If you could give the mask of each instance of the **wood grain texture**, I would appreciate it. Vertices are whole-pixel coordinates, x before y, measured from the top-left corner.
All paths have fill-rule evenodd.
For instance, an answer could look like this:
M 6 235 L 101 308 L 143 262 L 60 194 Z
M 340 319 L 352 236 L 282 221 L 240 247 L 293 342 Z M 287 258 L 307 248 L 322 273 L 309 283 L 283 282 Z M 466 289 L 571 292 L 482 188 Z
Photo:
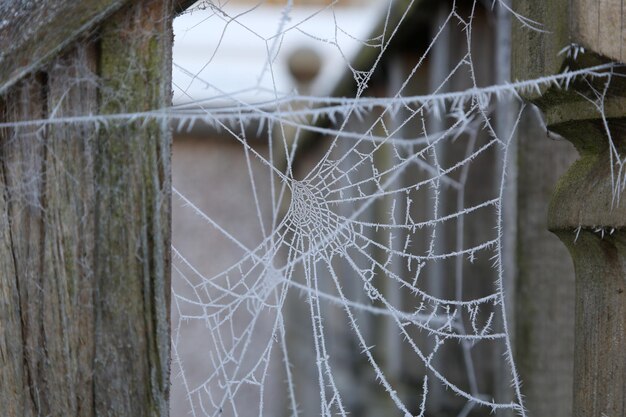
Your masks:
M 612 235 L 603 236 L 593 230 L 583 229 L 574 243 L 570 233 L 563 231 L 557 233 L 566 244 L 573 258 L 576 271 L 576 332 L 574 378 L 574 417 L 601 416 L 626 416 L 626 356 L 623 351 L 626 343 L 626 234 L 623 228 Z
M 538 23 L 545 32 L 541 32 L 524 27 L 519 21 L 515 21 L 513 27 L 512 62 L 512 78 L 520 80 L 530 79 L 560 73 L 567 65 L 571 69 L 587 66 L 587 62 L 567 61 L 567 54 L 560 52 L 572 44 L 583 46 L 587 52 L 593 52 L 614 61 L 624 62 L 626 58 L 624 47 L 626 40 L 626 0 L 512 0 L 512 7 L 517 13 Z M 531 93 L 534 99 L 535 94 Z
M 0 414 L 7 417 L 64 416 L 168 416 L 169 350 L 170 135 L 166 122 L 148 121 L 123 126 L 82 123 L 0 129 Z M 0 121 L 12 121 L 159 108 L 170 104 L 172 2 L 143 0 L 123 9 L 99 30 L 101 42 L 80 40 L 37 72 L 21 80 L 0 97 Z
M 24 1 L 0 0 L 0 94 L 4 93 L 11 86 L 27 74 L 34 71 L 55 57 L 59 52 L 122 6 L 127 0 L 84 0 L 79 2 L 70 0 L 40 1 Z
M 624 40 L 626 40 L 626 12 L 624 0 L 574 0 L 572 4 L 571 16 L 572 28 L 572 38 L 574 42 L 579 43 L 587 48 L 616 61 L 624 62 L 626 58 L 624 48 Z
M 0 94 L 4 94 L 9 88 L 25 76 L 54 59 L 62 50 L 70 45 L 78 38 L 93 29 L 130 0 L 83 0 L 79 1 L 65 0 L 30 1 L 0 0 Z M 196 2 L 196 0 L 174 0 L 172 6 L 175 13 L 179 14 Z
M 512 59 L 511 76 L 513 80 L 526 80 L 557 73 L 563 68 L 564 56 L 558 52 L 570 44 L 570 0 L 512 0 L 512 7 L 517 13 L 538 23 L 545 32 L 530 29 L 522 25 L 519 21 L 514 19 L 513 26 Z
M 95 268 L 97 300 L 95 325 L 96 341 L 94 384 L 100 387 L 95 393 L 95 405 L 98 415 L 133 416 L 162 416 L 168 413 L 170 331 L 169 327 L 170 281 L 170 149 L 171 137 L 166 120 L 154 121 L 139 121 L 107 126 L 98 140 L 96 164 L 96 233 Z M 101 88 L 100 111 L 104 113 L 133 112 L 164 108 L 171 100 L 172 5 L 170 1 L 142 0 L 122 9 L 105 24 L 102 30 L 100 65 Z
M 11 416 L 33 416 L 45 413 L 49 405 L 38 398 L 37 393 L 47 391 L 41 378 L 45 353 L 42 348 L 45 331 L 42 320 L 43 308 L 42 276 L 41 271 L 42 217 L 40 198 L 42 187 L 41 178 L 42 134 L 33 128 L 9 130 L 4 129 L 1 134 L 1 148 L 4 229 L 5 237 L 3 251 L 2 270 L 8 272 L 0 277 L 0 292 L 9 296 L 5 299 L 2 320 L 5 337 L 0 348 L 3 353 L 0 374 L 2 393 L 0 403 Z M 8 98 L 14 105 L 3 105 L 3 116 L 11 120 L 24 120 L 33 115 L 41 116 L 45 109 L 44 105 L 43 84 L 40 77 L 32 77 L 23 81 Z
M 45 277 L 50 277 L 48 301 L 45 305 L 48 310 L 46 327 L 50 328 L 47 342 L 49 377 L 53 387 L 63 386 L 64 390 L 57 390 L 50 410 L 53 414 L 61 410 L 70 415 L 90 415 L 93 409 L 93 374 L 92 365 L 94 357 L 94 282 L 95 214 L 94 153 L 97 128 L 91 124 L 68 124 L 48 127 L 47 131 L 45 159 L 42 169 L 45 176 L 44 199 L 45 214 L 44 218 L 45 236 L 43 271 Z M 47 100 L 48 112 L 54 112 L 59 116 L 73 116 L 97 111 L 97 93 L 95 79 L 97 52 L 95 45 L 77 46 L 69 53 L 56 60 L 47 73 Z

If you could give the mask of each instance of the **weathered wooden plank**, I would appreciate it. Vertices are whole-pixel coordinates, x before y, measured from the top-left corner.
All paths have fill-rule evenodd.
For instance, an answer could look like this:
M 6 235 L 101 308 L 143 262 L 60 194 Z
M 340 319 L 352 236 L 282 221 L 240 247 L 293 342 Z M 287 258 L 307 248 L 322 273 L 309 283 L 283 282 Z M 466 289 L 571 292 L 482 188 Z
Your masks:
M 562 230 L 558 234 L 567 245 L 573 258 L 577 276 L 576 283 L 576 334 L 574 378 L 574 417 L 601 416 L 626 416 L 626 355 L 624 354 L 626 342 L 626 234 L 623 227 L 611 235 L 605 235 L 589 229 L 583 229 L 575 242 Z
M 600 0 L 577 0 L 572 2 L 571 3 L 571 10 L 568 12 L 571 13 L 571 28 L 572 32 L 577 33 L 578 42 L 582 43 L 587 46 L 597 43 L 599 37 L 600 25 L 598 20 L 600 16 Z
M 86 0 L 78 1 L 66 0 L 44 1 L 26 1 L 0 0 L 0 95 L 4 93 L 21 78 L 50 61 L 64 48 L 72 44 L 76 39 L 95 27 L 130 0 Z M 180 14 L 198 0 L 174 0 L 173 5 L 175 13 Z
M 36 349 L 40 334 L 35 318 L 23 311 L 33 312 L 38 317 L 40 313 L 36 300 L 40 297 L 37 290 L 38 272 L 38 261 L 31 256 L 40 241 L 40 225 L 37 218 L 40 211 L 37 185 L 40 180 L 39 169 L 41 165 L 37 160 L 41 144 L 41 136 L 32 128 L 4 129 L 0 132 L 0 147 L 2 170 L 2 190 L 4 199 L 5 237 L 4 242 L 9 246 L 3 247 L 2 270 L 14 273 L 0 278 L 0 292 L 9 295 L 3 313 L 2 320 L 6 336 L 0 348 L 3 353 L 0 380 L 7 381 L 13 385 L 0 385 L 4 389 L 0 401 L 11 416 L 35 416 L 36 407 L 33 401 L 36 385 L 31 382 L 37 378 L 41 352 Z M 23 120 L 33 115 L 42 115 L 41 80 L 36 77 L 31 77 L 20 84 L 4 102 L 2 116 L 15 120 Z M 31 139 L 27 144 L 22 140 L 23 136 Z M 31 181 L 21 181 L 25 174 Z
M 580 333 L 579 342 L 576 346 L 576 355 L 584 366 L 576 366 L 574 391 L 576 400 L 574 407 L 577 411 L 577 416 L 598 415 L 626 415 L 626 356 L 623 351 L 626 344 L 626 297 L 625 293 L 626 261 L 626 238 L 623 230 L 613 236 L 605 238 L 596 233 L 585 231 L 577 248 L 572 248 L 572 256 L 580 261 L 575 264 L 582 278 L 578 280 L 576 290 L 581 296 L 577 301 L 576 316 L 577 328 Z M 603 279 L 598 279 L 599 274 Z
M 95 26 L 129 0 L 92 0 L 74 1 L 70 0 L 44 1 L 24 1 L 2 0 L 0 4 L 0 95 L 17 81 L 55 57 L 63 48 L 71 44 L 81 35 Z
M 8 405 L 14 416 L 32 416 L 49 414 L 50 407 L 44 394 L 47 390 L 41 377 L 45 361 L 43 337 L 45 329 L 42 324 L 43 300 L 40 252 L 42 248 L 42 208 L 41 200 L 42 178 L 42 155 L 45 132 L 32 126 L 5 130 L 1 139 L 3 179 L 2 186 L 7 201 L 5 214 L 8 219 L 10 240 L 8 250 L 12 259 L 5 259 L 2 263 L 14 262 L 14 274 L 1 278 L 2 286 L 16 292 L 16 304 L 12 306 L 20 317 L 18 322 L 7 322 L 9 333 L 19 337 L 7 340 L 10 352 L 20 355 L 9 359 L 17 362 L 21 368 L 5 375 L 18 392 L 17 396 L 8 396 L 13 403 Z M 32 117 L 42 117 L 45 111 L 45 79 L 38 74 L 22 81 L 8 98 L 12 105 L 6 105 L 3 117 L 9 120 L 26 120 Z
M 22 336 L 21 332 L 19 291 L 17 286 L 14 257 L 12 252 L 10 222 L 8 207 L 10 197 L 7 194 L 7 187 L 3 187 L 0 196 L 0 319 L 0 369 L 0 385 L 3 389 L 0 395 L 0 407 L 6 415 L 13 416 L 22 415 L 24 382 L 23 362 L 17 359 L 23 357 Z M 4 166 L 0 172 L 0 183 L 6 183 Z M 0 130 L 0 139 L 8 136 L 7 130 Z M 4 114 L 6 110 L 0 107 L 0 113 Z M 4 158 L 1 152 L 0 158 Z
M 535 78 L 560 72 L 565 56 L 559 53 L 562 49 L 570 44 L 570 29 L 569 18 L 570 0 L 512 0 L 512 8 L 519 14 L 540 24 L 543 30 L 549 33 L 544 33 L 525 27 L 518 21 L 513 22 L 512 64 L 511 68 L 512 72 L 511 76 L 513 80 L 522 80 Z
M 574 42 L 579 43 L 588 48 L 611 59 L 623 62 L 625 58 L 623 48 L 623 42 L 626 36 L 626 29 L 624 25 L 625 10 L 624 0 L 577 0 L 572 2 L 571 16 L 572 26 L 572 38 Z
M 7 417 L 62 416 L 167 416 L 169 379 L 169 187 L 169 131 L 165 121 L 101 126 L 92 122 L 54 125 L 36 125 L 0 129 L 0 409 Z M 113 112 L 127 112 L 166 107 L 170 102 L 172 1 L 142 1 L 126 7 L 101 29 L 101 44 L 77 42 L 63 54 L 13 86 L 0 98 L 0 121 L 14 121 Z
M 95 323 L 96 343 L 94 384 L 99 388 L 94 391 L 96 412 L 101 415 L 140 416 L 165 416 L 168 412 L 170 334 L 169 330 L 170 276 L 169 246 L 170 226 L 170 133 L 166 120 L 115 123 L 103 129 L 97 144 L 95 167 L 97 186 L 95 272 L 97 298 Z M 101 32 L 100 59 L 100 113 L 134 112 L 166 107 L 171 101 L 172 0 L 141 0 L 123 8 L 106 22 Z
M 619 61 L 623 61 L 623 57 L 621 53 L 622 49 L 623 25 L 623 0 L 600 0 L 597 4 L 598 9 L 597 18 L 598 25 L 597 36 L 597 43 L 598 47 L 597 51 L 606 56 Z
M 94 157 L 95 127 L 92 123 L 55 125 L 48 126 L 44 157 L 45 180 L 42 195 L 45 206 L 43 224 L 45 237 L 42 258 L 44 325 L 47 357 L 45 377 L 50 389 L 47 393 L 53 414 L 79 416 L 93 416 L 93 409 L 94 309 L 93 302 L 94 290 L 93 255 L 95 244 L 94 228 L 95 220 L 95 194 L 93 161 Z M 92 44 L 79 45 L 62 57 L 55 60 L 47 72 L 47 107 L 50 113 L 57 117 L 72 116 L 97 111 L 96 66 L 97 62 L 96 46 Z
M 551 88 L 542 91 L 541 97 L 533 97 L 545 113 L 549 129 L 560 134 L 574 144 L 581 156 L 558 182 L 550 204 L 548 225 L 567 247 L 572 257 L 576 275 L 576 294 L 573 411 L 575 417 L 597 415 L 624 415 L 626 411 L 626 362 L 624 355 L 626 316 L 626 299 L 623 295 L 626 272 L 626 246 L 624 240 L 626 205 L 617 203 L 617 190 L 613 181 L 613 166 L 603 119 L 594 106 L 580 98 L 594 89 L 583 83 L 573 83 L 566 92 Z M 543 8 L 548 12 L 539 15 L 540 21 L 549 22 L 557 34 L 569 33 L 569 37 L 560 36 L 557 45 L 547 35 L 518 31 L 513 44 L 519 78 L 530 78 L 558 73 L 566 63 L 570 68 L 591 66 L 611 60 L 622 60 L 622 42 L 624 38 L 624 5 L 622 0 L 575 0 L 569 3 L 558 0 L 519 0 L 516 5 L 521 13 Z M 626 103 L 623 98 L 625 89 L 620 77 L 614 77 L 610 86 L 596 85 L 596 89 L 609 88 L 604 105 L 604 115 L 612 133 L 612 139 L 619 152 L 624 153 L 624 126 L 626 118 Z M 588 53 L 573 57 L 554 58 L 560 44 L 564 46 L 565 41 L 583 45 Z M 553 65 L 535 64 L 531 61 L 552 55 Z M 558 2 L 562 10 L 553 8 Z
M 591 415 L 624 415 L 626 411 L 626 361 L 624 357 L 626 318 L 626 298 L 622 296 L 626 271 L 624 232 L 626 228 L 626 205 L 616 202 L 624 196 L 619 188 L 615 188 L 611 152 L 603 120 L 591 104 L 577 101 L 575 91 L 554 101 L 555 92 L 551 91 L 547 97 L 542 98 L 549 129 L 562 135 L 576 146 L 580 157 L 558 182 L 549 207 L 548 225 L 567 247 L 572 257 L 576 274 L 576 302 L 573 411 L 575 417 L 585 417 Z M 608 96 L 604 103 L 608 127 L 612 133 L 611 138 L 617 150 L 623 154 L 625 148 L 624 125 L 626 118 L 626 105 L 620 95 L 624 93 L 621 78 L 615 78 L 608 89 Z

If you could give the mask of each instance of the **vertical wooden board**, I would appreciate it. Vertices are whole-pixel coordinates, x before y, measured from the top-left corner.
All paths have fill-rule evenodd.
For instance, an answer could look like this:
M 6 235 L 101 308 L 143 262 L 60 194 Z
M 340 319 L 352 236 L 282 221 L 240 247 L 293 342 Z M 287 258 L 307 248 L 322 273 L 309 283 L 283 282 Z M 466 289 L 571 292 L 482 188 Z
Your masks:
M 10 195 L 6 180 L 5 157 L 5 147 L 7 143 L 14 135 L 13 129 L 5 128 L 0 130 L 0 319 L 0 372 L 0 408 L 6 416 L 20 416 L 25 414 L 23 393 L 26 386 L 24 371 L 21 318 L 19 287 L 16 276 L 14 252 L 12 250 L 12 239 L 9 206 Z M 6 100 L 0 101 L 0 120 L 5 121 L 10 119 L 9 109 L 12 104 Z
M 625 21 L 625 9 L 624 0 L 573 0 L 571 8 L 571 18 L 572 25 L 571 42 L 580 44 L 588 49 L 605 56 L 613 60 L 624 61 L 624 50 L 623 43 L 626 38 Z
M 598 9 L 598 41 L 600 46 L 599 51 L 604 55 L 620 60 L 622 59 L 621 53 L 622 47 L 621 41 L 622 37 L 622 0 L 600 0 L 597 5 Z
M 571 4 L 571 15 L 572 31 L 573 37 L 572 41 L 583 45 L 589 48 L 590 47 L 597 44 L 600 32 L 600 7 L 601 0 L 574 0 Z
M 4 182 L 0 180 L 2 191 L 0 195 L 0 314 L 0 322 L 0 408 L 6 416 L 18 416 L 23 414 L 23 398 L 22 394 L 24 386 L 23 361 L 21 360 L 23 356 L 21 326 L 20 322 L 19 295 L 15 279 L 15 269 L 13 255 L 11 248 L 10 225 L 7 210 L 6 189 Z M 0 140 L 4 139 L 4 134 L 0 132 Z
M 573 408 L 575 417 L 599 416 L 626 416 L 626 356 L 623 349 L 626 344 L 626 281 L 626 237 L 622 228 L 607 236 L 588 229 L 583 229 L 575 242 L 571 239 L 570 230 L 562 230 L 557 233 L 567 246 L 573 258 L 576 271 L 576 335 L 574 377 L 574 401 Z
M 170 139 L 166 120 L 111 126 L 97 139 L 96 123 L 36 124 L 0 129 L 0 406 L 1 413 L 10 417 L 119 415 L 124 416 L 168 415 L 167 398 L 169 379 L 169 165 Z M 123 111 L 131 112 L 164 107 L 170 104 L 171 27 L 172 5 L 169 1 L 138 3 L 128 7 L 104 26 L 102 48 L 78 44 L 38 73 L 22 80 L 1 97 L 0 121 L 18 121 Z M 104 82 L 93 74 L 101 66 Z M 109 99 L 99 104 L 98 97 Z
M 475 345 L 471 343 L 465 344 L 474 363 L 478 390 L 482 393 L 488 392 L 493 394 L 496 401 L 507 402 L 516 400 L 509 386 L 511 382 L 511 371 L 506 361 L 506 349 L 504 343 L 492 343 L 484 341 Z M 499 197 L 505 153 L 500 144 L 495 145 L 468 163 L 463 195 L 462 207 L 467 208 Z M 475 15 L 472 39 L 472 50 L 476 83 L 480 86 L 492 85 L 496 80 L 496 46 L 494 32 L 489 23 L 494 17 L 487 9 Z M 498 291 L 498 270 L 491 258 L 496 252 L 494 247 L 492 252 L 479 253 L 476 260 L 470 261 L 467 256 L 457 259 L 465 276 L 462 289 L 464 299 L 478 298 Z M 498 216 L 495 205 L 464 216 L 464 227 L 461 234 L 462 247 L 467 248 L 497 237 Z M 482 307 L 479 314 L 481 323 L 486 323 L 493 313 L 493 331 L 501 331 L 504 327 L 500 305 Z M 515 111 L 510 108 L 505 109 L 507 104 L 501 98 L 497 105 L 503 111 L 488 115 L 492 130 L 498 128 L 495 119 L 499 119 L 505 111 Z M 492 140 L 489 130 L 484 126 L 483 131 L 479 133 L 472 153 Z M 509 132 L 496 132 L 503 135 L 502 140 L 507 140 L 506 136 Z M 507 410 L 499 410 L 498 416 L 506 415 Z M 504 264 L 505 269 L 513 267 Z M 510 289 L 504 287 L 505 292 Z
M 54 415 L 93 416 L 92 368 L 94 347 L 93 312 L 94 275 L 93 270 L 95 192 L 94 188 L 93 155 L 95 128 L 94 123 L 69 123 L 49 126 L 45 149 L 45 179 L 43 197 L 45 202 L 44 229 L 45 244 L 43 258 L 44 321 L 47 364 L 45 379 L 52 388 L 48 394 Z M 51 64 L 48 71 L 47 106 L 51 117 L 70 117 L 97 112 L 95 64 L 96 60 L 95 45 L 79 45 Z
M 169 309 L 170 275 L 169 249 L 170 223 L 170 134 L 166 120 L 146 120 L 111 124 L 103 129 L 97 144 L 95 170 L 97 187 L 95 271 L 96 287 L 95 325 L 96 341 L 94 385 L 95 407 L 98 415 L 163 416 L 168 415 L 169 367 Z M 101 82 L 100 111 L 106 113 L 120 113 L 160 109 L 170 104 L 170 90 L 172 34 L 171 29 L 172 7 L 170 0 L 157 1 L 143 0 L 124 8 L 104 24 L 101 35 L 100 70 Z
M 620 45 L 620 61 L 622 62 L 626 61 L 626 49 L 624 46 L 626 42 L 626 0 L 621 0 L 620 7 L 620 35 L 619 39 Z
M 93 284 L 91 278 L 94 218 L 88 212 L 93 212 L 93 198 L 84 198 L 89 194 L 93 176 L 82 164 L 91 159 L 84 147 L 86 130 L 78 125 L 31 125 L 2 130 L 2 173 L 3 217 L 8 227 L 3 229 L 3 280 L 2 291 L 11 294 L 5 298 L 12 308 L 3 310 L 2 316 L 6 331 L 9 357 L 2 364 L 4 383 L 0 387 L 0 400 L 5 402 L 4 413 L 10 416 L 67 416 L 93 416 L 91 384 L 93 343 L 91 304 Z M 47 71 L 20 82 L 4 99 L 8 102 L 3 120 L 15 121 L 64 116 L 95 110 L 95 84 L 89 84 L 84 75 L 68 69 L 69 61 L 75 66 L 95 62 L 94 57 L 82 56 L 76 50 L 51 64 Z
M 459 83 L 459 77 L 454 77 L 448 82 L 442 85 L 459 57 L 467 53 L 465 38 L 458 26 L 447 24 L 429 57 L 428 66 L 428 92 L 444 92 L 456 89 L 455 83 Z M 430 294 L 445 299 L 455 299 L 455 283 L 456 261 L 438 259 L 427 263 L 424 290 Z M 443 344 L 431 361 L 432 366 L 454 384 L 467 388 L 462 353 L 462 344 L 455 342 Z M 431 219 L 445 216 L 456 205 L 458 191 L 443 181 L 437 180 L 430 184 L 427 198 L 421 203 Z M 463 399 L 447 390 L 443 383 L 435 377 L 432 371 L 428 371 L 429 381 L 428 393 L 426 401 L 428 411 L 435 414 L 444 414 L 451 413 L 463 407 Z M 436 239 L 433 251 L 438 254 L 453 252 L 456 244 L 456 221 L 436 223 L 431 229 Z M 433 148 L 429 163 L 438 170 L 449 168 L 450 162 L 458 156 L 459 149 L 446 138 Z M 426 116 L 427 132 L 431 136 L 437 132 L 444 132 L 450 126 L 437 114 Z M 442 3 L 438 8 L 436 20 L 430 30 L 433 37 L 439 31 L 439 27 L 444 24 L 450 12 L 448 5 Z M 438 194 L 438 213 L 433 213 L 434 200 Z M 429 336 L 429 351 L 434 348 L 433 337 Z M 437 174 L 429 173 L 429 179 L 435 178 Z M 430 241 L 430 230 L 425 239 Z M 451 44 L 460 46 L 452 49 Z M 445 177 L 455 176 L 454 172 Z
M 494 382 L 497 364 L 502 363 L 502 353 L 494 343 L 484 342 L 474 344 L 449 340 L 439 351 L 440 367 L 451 381 L 468 392 L 472 392 L 474 387 L 481 393 L 494 393 L 496 389 Z M 452 171 L 447 175 L 462 184 L 458 189 L 448 186 L 442 201 L 441 215 L 448 215 L 497 197 L 499 190 L 501 152 L 496 146 L 492 146 L 461 168 Z M 491 259 L 493 252 L 481 251 L 476 253 L 476 259 L 470 262 L 467 256 L 455 257 L 448 262 L 448 267 L 443 276 L 446 281 L 443 296 L 450 299 L 472 299 L 496 292 L 497 273 Z M 486 208 L 443 223 L 443 229 L 445 245 L 441 252 L 451 253 L 481 244 L 496 237 L 497 218 L 495 208 Z M 493 33 L 487 23 L 488 16 L 483 9 L 477 9 L 475 13 L 472 40 L 472 52 L 477 85 L 489 85 L 493 77 Z M 492 140 L 486 132 L 479 132 L 473 145 L 471 135 L 463 135 L 459 140 L 453 141 L 449 139 L 443 143 L 443 168 L 449 168 Z M 444 47 L 450 51 L 450 68 L 454 67 L 467 51 L 465 34 L 461 28 L 453 25 L 450 32 L 449 45 Z M 452 415 L 455 407 L 458 412 L 465 404 L 465 400 L 448 390 L 442 390 L 442 412 Z M 461 91 L 472 87 L 468 70 L 464 68 L 453 77 L 449 88 L 453 91 Z M 479 315 L 485 323 L 491 313 L 486 305 L 480 309 Z M 465 315 L 464 325 L 470 326 Z M 469 9 L 463 11 L 469 15 Z M 455 48 L 451 45 L 463 45 Z
M 608 149 L 602 145 L 606 140 L 602 131 L 593 129 L 593 119 L 564 123 L 556 127 L 573 143 L 580 143 L 582 137 L 589 141 L 599 142 L 595 148 L 590 146 L 582 152 L 580 157 L 560 180 L 554 192 L 549 208 L 548 225 L 567 247 L 573 259 L 576 275 L 576 304 L 574 370 L 574 394 L 573 410 L 576 417 L 595 415 L 624 415 L 626 411 L 626 357 L 623 353 L 626 342 L 626 299 L 624 293 L 626 270 L 626 246 L 624 234 L 626 215 L 626 206 L 614 203 L 615 191 Z M 618 148 L 621 135 L 615 134 Z
M 527 28 L 516 18 L 513 23 L 513 31 L 511 76 L 513 80 L 523 80 L 536 78 L 557 73 L 561 70 L 565 55 L 558 53 L 571 43 L 570 23 L 575 25 L 580 23 L 570 21 L 570 10 L 577 5 L 576 1 L 564 0 L 512 0 L 512 7 L 518 14 L 539 24 L 543 32 Z M 587 0 L 591 3 L 597 2 L 597 0 Z M 594 7 L 593 3 L 589 7 Z
M 24 126 L 11 129 L 0 145 L 2 149 L 3 184 L 6 201 L 6 215 L 9 223 L 10 249 L 14 264 L 14 275 L 7 277 L 7 281 L 14 280 L 12 285 L 17 293 L 16 307 L 19 313 L 19 328 L 9 332 L 21 337 L 12 341 L 14 345 L 13 353 L 23 353 L 8 360 L 18 362 L 22 368 L 22 381 L 15 380 L 12 388 L 20 390 L 21 400 L 20 410 L 16 409 L 14 416 L 50 415 L 50 409 L 45 395 L 46 387 L 41 377 L 45 364 L 45 352 L 43 348 L 42 303 L 43 294 L 41 285 L 42 216 L 43 207 L 41 198 L 42 182 L 42 153 L 45 130 L 34 126 Z M 43 117 L 45 113 L 45 77 L 40 74 L 36 74 L 21 81 L 6 98 L 8 104 L 5 119 L 11 121 L 17 121 Z
M 547 220 L 548 205 L 557 180 L 578 156 L 569 142 L 549 140 L 544 129 L 540 125 L 537 112 L 528 106 L 523 115 L 518 136 L 518 229 L 517 250 L 518 274 L 517 283 L 514 293 L 516 314 L 515 339 L 515 357 L 523 384 L 526 406 L 530 415 L 562 417 L 570 417 L 572 413 L 573 357 L 574 333 L 574 272 L 571 258 L 558 238 L 548 231 Z
M 407 213 L 413 221 L 418 222 L 432 218 L 432 191 L 428 185 L 411 191 L 410 196 L 411 203 L 405 202 Z M 403 370 L 403 379 L 413 386 L 421 387 L 427 369 L 423 362 L 415 360 L 414 351 L 408 343 L 403 343 L 403 350 L 404 358 L 410 358 L 412 364 Z M 417 68 L 413 78 L 406 88 L 406 95 L 424 95 L 429 93 L 429 86 L 427 81 L 429 76 L 430 63 Z M 410 236 L 411 242 L 408 250 L 413 254 L 427 254 L 429 242 L 426 236 L 430 236 L 432 228 L 426 228 Z M 425 171 L 418 163 L 406 169 L 404 181 L 410 184 L 415 184 L 426 180 L 433 175 Z M 406 137 L 418 137 L 424 134 L 422 122 L 419 117 L 415 117 L 403 127 L 402 135 Z M 421 347 L 430 345 L 429 337 L 421 329 L 409 329 L 409 334 Z M 419 300 L 415 297 L 407 297 L 403 306 L 409 311 L 414 311 L 419 308 Z M 407 60 L 405 72 L 409 73 L 420 57 L 416 54 L 405 58 Z M 424 159 L 428 159 L 429 155 L 424 150 L 425 145 L 410 147 L 409 154 L 423 152 Z M 422 271 L 419 285 L 431 285 L 427 279 L 428 275 Z M 413 277 L 416 272 L 416 268 L 414 264 L 410 275 L 406 266 L 405 267 L 407 276 Z M 415 393 L 413 403 L 418 403 L 420 393 Z

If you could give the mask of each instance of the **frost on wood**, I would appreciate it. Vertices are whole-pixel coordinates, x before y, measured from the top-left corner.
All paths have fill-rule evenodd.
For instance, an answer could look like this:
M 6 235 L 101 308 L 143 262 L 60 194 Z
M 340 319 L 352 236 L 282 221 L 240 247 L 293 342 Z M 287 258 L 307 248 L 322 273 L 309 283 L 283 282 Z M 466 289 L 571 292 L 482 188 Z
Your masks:
M 97 27 L 96 33 L 85 33 L 76 41 L 9 87 L 0 80 L 0 106 L 0 271 L 0 408 L 2 416 L 162 416 L 168 413 L 169 369 L 169 231 L 170 205 L 169 160 L 171 135 L 164 121 L 127 121 L 102 125 L 89 120 L 62 124 L 30 123 L 37 119 L 71 118 L 111 112 L 132 112 L 150 108 L 162 108 L 170 103 L 171 2 L 150 0 L 136 2 Z M 83 6 L 73 8 L 74 16 L 64 16 L 69 27 L 75 19 L 85 18 Z M 38 14 L 20 3 L 14 5 L 27 16 L 37 20 Z M 9 28 L 24 26 L 27 34 L 31 24 L 15 17 Z M 33 63 L 22 59 L 9 63 L 17 67 Z M 43 56 L 26 54 L 35 62 Z M 50 16 L 55 16 L 59 9 L 49 8 Z M 36 43 L 43 47 L 42 39 L 27 39 Z M 7 2 L 0 3 L 0 10 L 6 11 Z M 5 62 L 0 64 L 0 73 L 4 76 Z M 32 2 L 37 11 L 41 4 Z

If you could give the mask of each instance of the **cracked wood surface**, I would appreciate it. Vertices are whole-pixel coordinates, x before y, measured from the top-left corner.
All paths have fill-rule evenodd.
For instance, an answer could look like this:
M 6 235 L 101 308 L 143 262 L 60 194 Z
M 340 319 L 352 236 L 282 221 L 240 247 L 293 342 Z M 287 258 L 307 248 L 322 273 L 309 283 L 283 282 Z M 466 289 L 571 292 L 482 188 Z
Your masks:
M 170 283 L 170 133 L 166 122 L 140 122 L 100 125 L 94 123 L 64 124 L 0 129 L 0 408 L 3 417 L 58 416 L 167 416 L 168 410 L 170 333 L 169 324 Z M 142 0 L 122 7 L 95 31 L 98 36 L 76 42 L 33 74 L 24 77 L 0 98 L 0 122 L 89 114 L 139 111 L 163 107 L 170 104 L 172 0 Z

